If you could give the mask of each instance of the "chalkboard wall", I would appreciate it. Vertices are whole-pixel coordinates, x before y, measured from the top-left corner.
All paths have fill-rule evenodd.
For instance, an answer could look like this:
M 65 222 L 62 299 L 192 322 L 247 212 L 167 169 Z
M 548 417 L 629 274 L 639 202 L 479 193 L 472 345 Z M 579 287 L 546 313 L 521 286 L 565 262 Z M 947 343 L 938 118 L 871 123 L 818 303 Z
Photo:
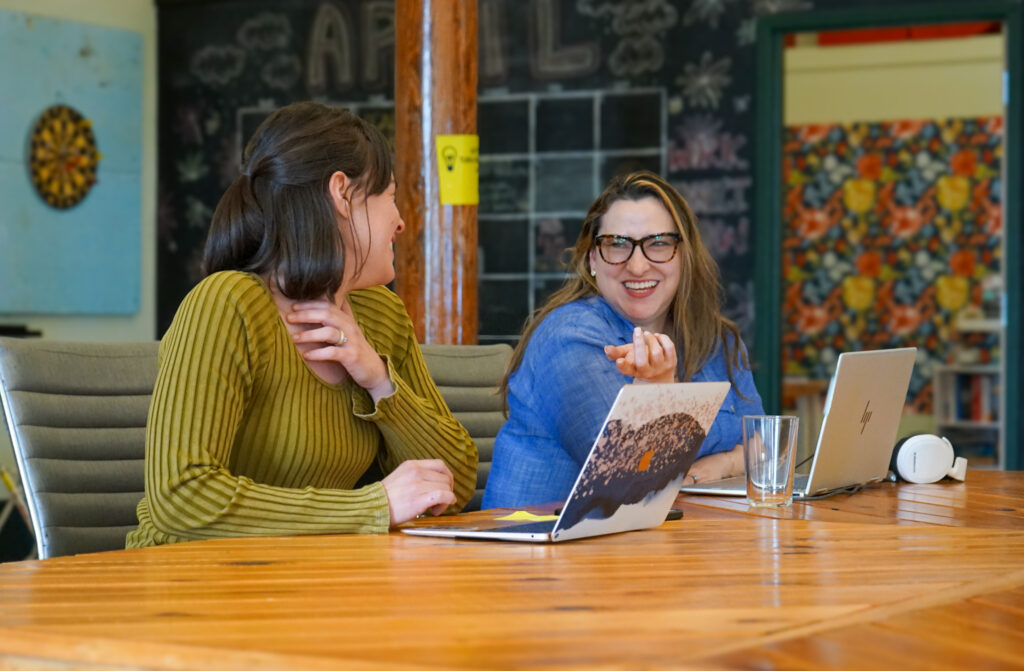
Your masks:
M 754 240 L 752 159 L 755 17 L 776 12 L 859 6 L 858 0 L 479 0 L 479 131 L 481 138 L 480 269 L 481 341 L 513 340 L 528 312 L 560 284 L 564 248 L 572 244 L 587 206 L 612 173 L 643 167 L 665 174 L 688 199 L 701 220 L 705 241 L 721 267 L 727 314 L 738 322 L 752 347 Z M 181 298 L 200 278 L 198 260 L 209 219 L 221 193 L 237 173 L 241 145 L 269 110 L 296 100 L 311 99 L 353 107 L 392 133 L 394 3 L 386 0 L 324 0 L 185 2 L 159 3 L 160 118 L 158 332 L 165 331 Z

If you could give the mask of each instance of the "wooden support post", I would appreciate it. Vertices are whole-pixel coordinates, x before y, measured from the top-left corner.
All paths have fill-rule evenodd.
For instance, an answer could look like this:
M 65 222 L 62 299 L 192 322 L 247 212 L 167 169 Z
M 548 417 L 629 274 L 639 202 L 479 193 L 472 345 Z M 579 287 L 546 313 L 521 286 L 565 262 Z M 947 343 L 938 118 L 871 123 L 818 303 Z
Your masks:
M 435 141 L 437 135 L 476 133 L 477 88 L 477 2 L 469 0 L 397 0 L 395 7 L 396 41 L 395 83 L 397 203 L 408 228 L 396 241 L 396 290 L 410 312 L 420 343 L 475 344 L 478 332 L 477 267 L 477 205 L 441 205 Z

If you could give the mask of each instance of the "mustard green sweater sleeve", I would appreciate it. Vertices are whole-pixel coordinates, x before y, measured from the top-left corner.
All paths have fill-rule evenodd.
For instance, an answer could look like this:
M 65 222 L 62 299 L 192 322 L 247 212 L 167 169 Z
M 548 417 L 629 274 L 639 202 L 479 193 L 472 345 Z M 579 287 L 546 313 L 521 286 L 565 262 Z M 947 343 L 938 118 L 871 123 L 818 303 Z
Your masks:
M 444 461 L 452 473 L 458 511 L 467 504 L 475 492 L 478 456 L 475 444 L 464 427 L 455 419 L 429 374 L 410 319 L 399 298 L 383 286 L 350 294 L 349 301 L 365 336 L 386 361 L 395 393 L 379 400 L 375 407 L 365 390 L 354 397 L 354 410 L 357 416 L 375 424 L 384 438 L 384 449 L 380 457 L 382 471 L 387 474 L 405 460 L 438 458 Z
M 146 495 L 138 507 L 139 527 L 128 536 L 129 547 L 225 536 L 385 532 L 389 524 L 387 497 L 380 482 L 357 489 L 352 488 L 375 459 L 392 468 L 406 458 L 440 458 L 453 467 L 461 504 L 475 483 L 476 451 L 467 433 L 451 416 L 426 372 L 402 303 L 384 288 L 368 290 L 352 300 L 360 326 L 387 361 L 396 393 L 373 406 L 367 393 L 350 382 L 331 386 L 313 374 L 295 348 L 264 284 L 253 275 L 227 271 L 206 277 L 185 299 L 161 344 L 159 372 L 146 429 Z

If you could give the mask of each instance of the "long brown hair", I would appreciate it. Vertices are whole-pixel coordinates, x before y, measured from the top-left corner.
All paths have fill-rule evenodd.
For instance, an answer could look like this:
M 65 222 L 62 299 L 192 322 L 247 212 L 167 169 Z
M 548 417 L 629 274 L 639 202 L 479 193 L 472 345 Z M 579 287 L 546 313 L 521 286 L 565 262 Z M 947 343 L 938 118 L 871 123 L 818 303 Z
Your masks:
M 746 369 L 751 366 L 742 345 L 738 326 L 721 314 L 720 304 L 722 292 L 717 265 L 703 244 L 694 213 L 679 192 L 655 173 L 640 171 L 614 177 L 589 209 L 569 262 L 569 276 L 563 286 L 548 298 L 546 303 L 528 318 L 523 334 L 513 353 L 501 386 L 501 394 L 507 399 L 509 379 L 520 365 L 531 337 L 544 318 L 558 307 L 583 298 L 599 295 L 597 283 L 590 273 L 590 253 L 595 245 L 594 237 L 600 233 L 601 220 L 612 204 L 620 200 L 639 200 L 653 196 L 666 208 L 682 237 L 678 254 L 681 271 L 680 281 L 668 316 L 667 331 L 681 356 L 680 363 L 687 381 L 713 355 L 720 343 L 723 348 L 729 380 L 735 388 L 734 369 L 738 357 Z
M 315 299 L 335 294 L 343 281 L 345 250 L 328 190 L 330 177 L 340 171 L 352 180 L 355 188 L 373 196 L 385 192 L 394 174 L 390 148 L 378 129 L 348 111 L 312 102 L 298 102 L 276 110 L 262 122 L 245 148 L 242 173 L 225 191 L 214 213 L 206 242 L 203 264 L 206 274 L 222 270 L 243 270 L 274 279 L 283 295 L 295 299 Z

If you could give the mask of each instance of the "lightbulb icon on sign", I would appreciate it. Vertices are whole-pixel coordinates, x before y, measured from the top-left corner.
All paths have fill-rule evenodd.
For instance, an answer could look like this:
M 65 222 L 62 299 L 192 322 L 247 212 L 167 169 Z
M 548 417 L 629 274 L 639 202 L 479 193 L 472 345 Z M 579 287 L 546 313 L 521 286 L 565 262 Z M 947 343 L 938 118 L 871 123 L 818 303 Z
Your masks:
M 454 170 L 455 163 L 458 153 L 455 147 L 448 145 L 442 148 L 441 154 L 447 170 L 450 172 Z

